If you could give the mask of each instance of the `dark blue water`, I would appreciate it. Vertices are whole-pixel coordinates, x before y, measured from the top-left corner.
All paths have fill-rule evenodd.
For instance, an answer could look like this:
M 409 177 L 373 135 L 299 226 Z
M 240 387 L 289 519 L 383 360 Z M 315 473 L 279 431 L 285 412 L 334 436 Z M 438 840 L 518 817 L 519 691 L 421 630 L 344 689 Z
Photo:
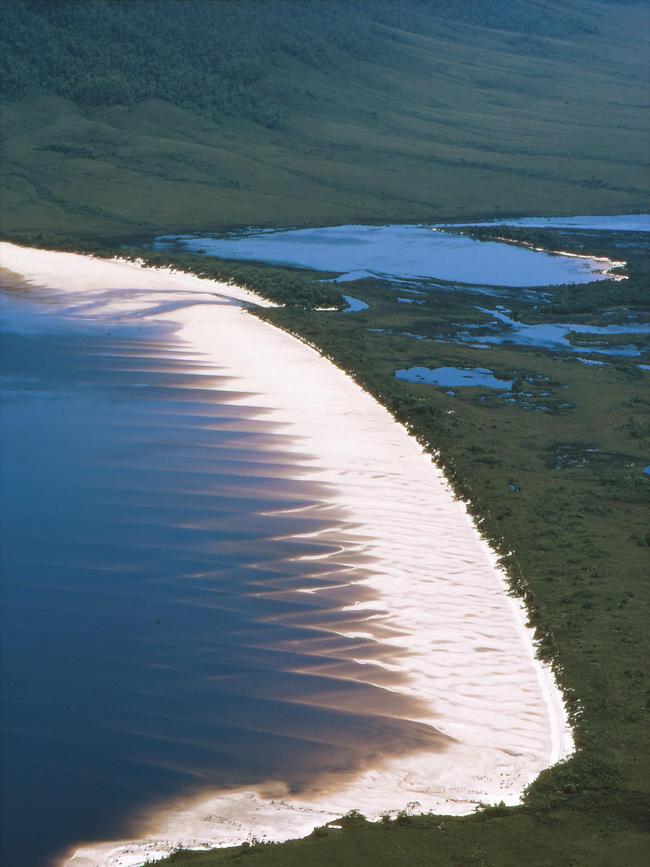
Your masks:
M 176 337 L 172 327 L 123 320 L 91 322 L 61 313 L 56 297 L 44 291 L 6 294 L 3 301 L 1 442 L 3 751 L 3 863 L 32 867 L 79 841 L 123 837 L 145 809 L 167 797 L 274 779 L 286 780 L 293 792 L 318 780 L 319 774 L 360 768 L 381 754 L 438 746 L 430 728 L 403 720 L 415 710 L 404 696 L 356 681 L 360 659 L 388 657 L 391 651 L 372 641 L 344 638 L 335 630 L 354 626 L 359 615 L 340 606 L 365 597 L 364 587 L 349 585 L 368 574 L 368 563 L 356 560 L 347 536 L 348 516 L 331 511 L 327 490 L 298 477 L 306 456 L 255 408 L 237 406 L 224 378 Z M 315 595 L 295 591 L 334 585 L 341 586 Z M 298 561 L 301 555 L 328 554 L 324 560 Z M 296 533 L 323 531 L 319 538 L 296 538 Z

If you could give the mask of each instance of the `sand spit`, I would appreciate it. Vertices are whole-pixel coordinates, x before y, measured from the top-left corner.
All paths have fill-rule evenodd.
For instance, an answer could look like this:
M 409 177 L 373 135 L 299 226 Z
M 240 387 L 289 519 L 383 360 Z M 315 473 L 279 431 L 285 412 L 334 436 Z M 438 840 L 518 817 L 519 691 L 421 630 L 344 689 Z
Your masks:
M 68 867 L 130 867 L 165 856 L 172 848 L 228 845 L 253 838 L 279 840 L 301 836 L 355 807 L 370 818 L 401 809 L 457 814 L 471 811 L 478 802 L 518 803 L 524 787 L 544 769 L 571 754 L 573 743 L 562 698 L 550 670 L 538 661 L 522 607 L 507 594 L 505 580 L 494 555 L 432 461 L 389 413 L 335 366 L 295 338 L 249 315 L 240 303 L 266 303 L 245 290 L 183 274 L 71 254 L 48 252 L 1 244 L 1 264 L 39 286 L 59 290 L 77 315 L 98 317 L 136 310 L 146 318 L 175 323 L 189 348 L 230 376 L 239 402 L 268 410 L 265 418 L 281 424 L 315 459 L 306 468 L 303 461 L 296 473 L 330 486 L 332 502 L 353 516 L 361 548 L 375 563 L 372 574 L 360 582 L 375 598 L 352 606 L 363 623 L 363 634 L 395 649 L 391 662 L 359 660 L 359 680 L 381 684 L 382 667 L 390 666 L 406 676 L 395 689 L 420 700 L 427 710 L 416 720 L 436 728 L 452 739 L 447 750 L 386 759 L 355 777 L 339 778 L 299 797 L 288 795 L 281 781 L 261 781 L 258 790 L 209 792 L 194 801 L 167 805 L 138 821 L 133 840 L 83 845 L 59 862 Z

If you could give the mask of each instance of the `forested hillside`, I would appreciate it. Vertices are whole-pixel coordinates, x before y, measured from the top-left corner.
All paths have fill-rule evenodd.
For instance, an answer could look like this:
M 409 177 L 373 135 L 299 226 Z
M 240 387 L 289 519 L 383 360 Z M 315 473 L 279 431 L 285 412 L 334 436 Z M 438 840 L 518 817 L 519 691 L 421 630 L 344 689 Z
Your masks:
M 439 21 L 462 21 L 544 36 L 561 36 L 585 30 L 585 23 L 565 12 L 548 15 L 543 4 L 490 2 L 470 3 L 465 0 L 398 0 L 368 3 L 351 0 L 300 0 L 255 0 L 249 3 L 236 0 L 131 0 L 125 3 L 9 0 L 2 17 L 7 35 L 7 50 L 3 57 L 2 93 L 11 99 L 42 90 L 69 98 L 87 108 L 108 104 L 134 104 L 147 98 L 160 98 L 194 109 L 206 110 L 218 118 L 220 111 L 264 121 L 274 113 L 282 114 L 284 105 L 276 88 L 265 94 L 256 89 L 283 58 L 294 57 L 317 69 L 337 62 L 342 51 L 361 61 L 371 61 L 376 51 L 387 49 L 382 28 L 388 26 L 434 35 Z
M 649 185 L 641 171 L 647 143 L 646 21 L 649 4 L 546 0 L 216 0 L 5 0 L 2 6 L 3 190 L 3 231 L 116 236 L 251 223 L 268 225 L 367 219 L 419 219 L 493 213 L 631 210 L 645 207 Z

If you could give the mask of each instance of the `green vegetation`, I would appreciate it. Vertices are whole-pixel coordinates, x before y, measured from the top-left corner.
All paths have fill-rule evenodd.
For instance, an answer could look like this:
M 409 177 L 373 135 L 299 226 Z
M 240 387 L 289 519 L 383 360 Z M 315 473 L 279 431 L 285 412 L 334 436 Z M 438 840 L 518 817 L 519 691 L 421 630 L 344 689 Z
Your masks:
M 582 809 L 578 801 L 572 811 L 549 807 L 545 810 L 511 809 L 506 816 L 496 807 L 463 819 L 444 817 L 412 817 L 374 824 L 356 821 L 344 823 L 341 830 L 319 830 L 306 839 L 278 845 L 260 844 L 210 852 L 179 852 L 158 864 L 194 867 L 224 867 L 228 865 L 250 867 L 372 867 L 507 867 L 610 867 L 641 867 L 647 853 L 647 834 L 644 830 L 648 803 L 634 798 L 627 802 L 604 796 L 596 804 L 592 798 L 591 809 Z
M 268 299 L 291 309 L 344 308 L 345 306 L 339 290 L 328 283 L 324 283 L 311 272 L 299 272 L 295 269 L 212 259 L 196 254 L 179 254 L 153 253 L 147 250 L 139 250 L 136 257 L 155 267 L 171 267 L 186 272 L 195 274 L 203 278 L 232 283 L 249 289 Z
M 644 209 L 650 185 L 644 170 L 648 137 L 647 4 L 550 0 L 337 0 L 335 15 L 331 0 L 106 0 L 4 0 L 0 37 L 3 90 L 2 232 L 6 236 L 36 232 L 113 240 L 162 232 L 250 225 L 298 225 L 370 220 L 424 220 L 481 214 L 601 212 Z

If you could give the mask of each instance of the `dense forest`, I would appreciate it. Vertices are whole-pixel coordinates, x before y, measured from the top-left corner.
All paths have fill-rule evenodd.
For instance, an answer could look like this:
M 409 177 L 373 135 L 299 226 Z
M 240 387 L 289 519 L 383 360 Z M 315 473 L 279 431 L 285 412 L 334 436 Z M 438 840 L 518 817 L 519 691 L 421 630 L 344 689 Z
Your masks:
M 647 144 L 648 3 L 542 0 L 152 0 L 6 0 L 2 5 L 0 71 L 4 157 L 1 168 L 4 235 L 38 233 L 107 239 L 142 237 L 165 231 L 226 228 L 241 225 L 301 225 L 350 221 L 417 220 L 500 214 L 630 211 L 646 207 L 650 181 L 644 172 Z
M 11 99 L 44 89 L 88 107 L 117 103 L 133 104 L 146 98 L 158 98 L 214 113 L 227 112 L 268 121 L 271 112 L 281 110 L 273 96 L 253 90 L 283 58 L 295 57 L 316 68 L 327 68 L 341 51 L 368 62 L 378 50 L 386 51 L 382 28 L 393 27 L 421 33 L 434 33 L 440 21 L 468 22 L 538 36 L 557 36 L 585 29 L 585 23 L 560 7 L 549 12 L 549 3 L 452 0 L 342 0 L 333 5 L 329 0 L 163 0 L 131 0 L 127 4 L 101 0 L 7 0 L 3 10 L 5 49 L 2 54 L 2 92 Z

